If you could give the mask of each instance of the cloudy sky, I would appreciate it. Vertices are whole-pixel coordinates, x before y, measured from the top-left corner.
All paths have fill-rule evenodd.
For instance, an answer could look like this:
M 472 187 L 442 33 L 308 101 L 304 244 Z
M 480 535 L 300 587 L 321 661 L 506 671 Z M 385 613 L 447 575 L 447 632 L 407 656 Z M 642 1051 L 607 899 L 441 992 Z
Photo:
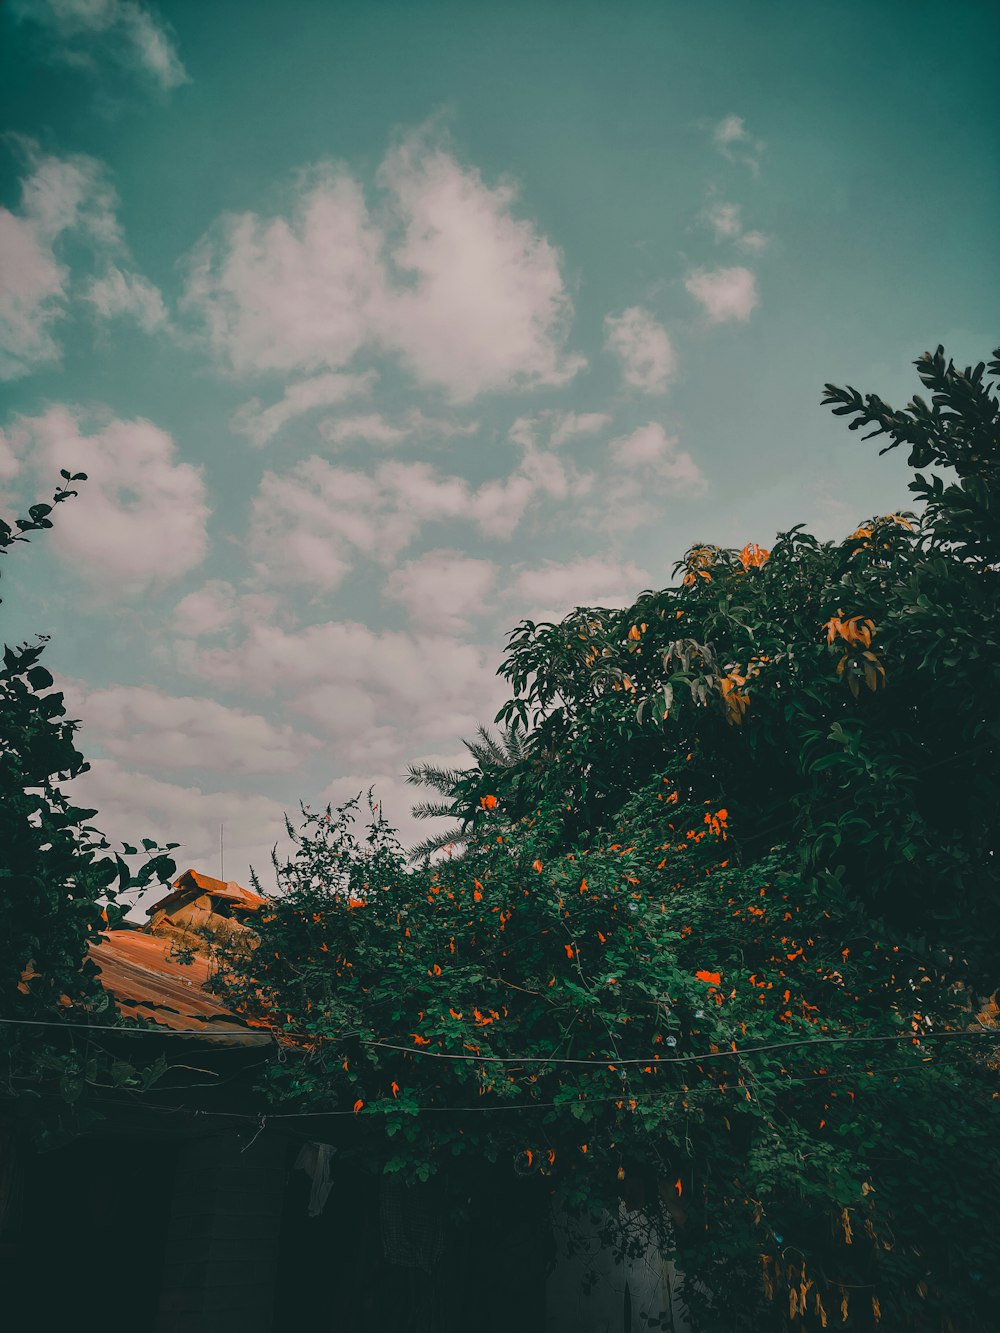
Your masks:
M 903 460 L 878 456 L 817 405 L 827 379 L 907 400 L 914 383 L 908 362 L 941 340 L 957 360 L 981 359 L 997 341 L 996 11 L 992 4 L 729 2 L 511 0 L 493 4 L 316 0 L 9 0 L 0 10 L 0 398 L 0 509 L 47 497 L 65 466 L 91 476 L 51 533 L 6 560 L 2 634 L 9 642 L 42 633 L 94 769 L 76 787 L 112 837 L 178 840 L 180 863 L 219 873 L 219 824 L 225 824 L 227 878 L 264 871 L 284 813 L 374 784 L 409 839 L 407 762 L 460 756 L 461 743 L 506 697 L 496 674 L 506 633 L 521 617 L 558 617 L 577 604 L 619 604 L 669 580 L 672 565 L 694 541 L 765 543 L 797 521 L 828 538 L 906 502 Z

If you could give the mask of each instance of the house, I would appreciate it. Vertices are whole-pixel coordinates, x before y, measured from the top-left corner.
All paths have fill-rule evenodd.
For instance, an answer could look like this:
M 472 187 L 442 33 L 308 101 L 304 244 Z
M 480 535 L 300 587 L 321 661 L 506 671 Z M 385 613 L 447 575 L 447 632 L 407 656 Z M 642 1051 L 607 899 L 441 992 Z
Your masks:
M 100 1032 L 102 1045 L 143 1067 L 162 1056 L 164 1075 L 147 1091 L 124 1089 L 101 1097 L 102 1120 L 77 1125 L 77 1135 L 42 1154 L 0 1127 L 0 1291 L 10 1326 L 52 1331 L 98 1324 L 105 1333 L 294 1333 L 308 1328 L 336 1333 L 468 1333 L 634 1333 L 673 1302 L 674 1273 L 652 1246 L 632 1263 L 617 1264 L 595 1229 L 581 1247 L 568 1245 L 570 1229 L 544 1176 L 524 1179 L 484 1164 L 462 1168 L 463 1217 L 452 1216 L 435 1184 L 408 1191 L 373 1163 L 370 1171 L 337 1160 L 354 1127 L 352 1116 L 301 1116 L 263 1109 L 255 1085 L 262 1066 L 278 1049 L 270 1032 L 248 1025 L 206 988 L 213 970 L 209 942 L 247 929 L 266 900 L 236 884 L 187 869 L 150 909 L 145 925 L 108 931 L 90 951 L 103 983 L 127 1018 L 145 1020 L 144 1031 Z M 686 1329 L 676 1309 L 668 1329 Z

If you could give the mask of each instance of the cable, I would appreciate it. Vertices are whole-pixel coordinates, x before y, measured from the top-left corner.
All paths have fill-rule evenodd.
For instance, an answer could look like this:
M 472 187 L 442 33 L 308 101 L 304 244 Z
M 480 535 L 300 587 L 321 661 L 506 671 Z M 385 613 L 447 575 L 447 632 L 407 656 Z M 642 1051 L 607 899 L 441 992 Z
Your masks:
M 501 1056 L 438 1052 L 377 1040 L 360 1039 L 360 1045 L 388 1049 L 429 1058 L 503 1064 L 544 1064 L 566 1066 L 604 1067 L 610 1065 L 659 1065 L 702 1062 L 807 1046 L 912 1042 L 989 1037 L 1000 1043 L 1000 1029 L 979 1028 L 971 1030 L 879 1035 L 849 1035 L 841 1037 L 817 1037 L 688 1055 L 666 1056 L 583 1058 L 551 1056 Z M 235 1036 L 256 1035 L 258 1030 L 246 1029 L 212 1033 L 184 1032 L 172 1029 L 149 1029 L 0 1018 L 0 1022 L 15 1025 L 19 1024 L 85 1031 L 109 1031 L 129 1035 L 200 1037 L 223 1037 L 231 1039 Z M 281 1033 L 285 1036 L 295 1036 L 330 1042 L 341 1042 L 346 1039 L 306 1033 Z M 266 1029 L 272 1040 L 276 1040 L 274 1030 Z
M 153 1028 L 131 1027 L 124 1025 L 74 1023 L 50 1020 L 36 1020 L 0 1017 L 0 1023 L 11 1025 L 41 1027 L 93 1032 L 102 1031 L 128 1035 L 147 1035 L 160 1037 L 211 1038 L 230 1039 L 267 1034 L 273 1040 L 273 1031 L 269 1028 L 234 1028 L 223 1031 L 208 1031 L 171 1029 L 160 1026 Z
M 345 1117 L 356 1118 L 360 1114 L 352 1109 L 305 1112 L 234 1112 L 145 1104 L 143 1109 L 166 1114 L 184 1114 L 196 1117 L 208 1116 L 244 1120 L 259 1124 L 261 1117 L 267 1120 L 294 1120 Z M 712 1083 L 696 1088 L 638 1092 L 630 1095 L 618 1093 L 587 1097 L 574 1104 L 583 1105 L 613 1102 L 641 1101 L 694 1096 L 700 1091 L 723 1092 L 739 1089 L 742 1085 L 729 1083 L 717 1084 Z M 567 1106 L 567 1102 L 496 1103 L 486 1105 L 422 1106 L 407 1108 L 408 1112 L 421 1114 L 442 1113 L 462 1113 L 485 1114 L 508 1111 L 554 1109 Z M 795 1081 L 804 1082 L 852 1078 L 863 1074 L 895 1077 L 899 1073 L 916 1072 L 925 1061 L 878 1070 L 852 1070 L 803 1076 Z M 390 1110 L 392 1104 L 386 1100 L 383 1104 L 375 1103 L 365 1106 L 369 1113 Z M 114 1098 L 94 1098 L 96 1102 L 108 1105 L 121 1105 Z
M 937 1033 L 806 1038 L 794 1041 L 759 1045 L 695 1055 L 632 1057 L 621 1059 L 614 1056 L 604 1059 L 532 1056 L 486 1056 L 467 1054 L 436 1052 L 379 1041 L 362 1041 L 361 1045 L 386 1048 L 432 1058 L 451 1060 L 468 1060 L 485 1063 L 577 1065 L 591 1066 L 624 1065 L 662 1065 L 676 1063 L 702 1062 L 712 1059 L 729 1059 L 755 1053 L 812 1045 L 836 1045 L 860 1043 L 937 1040 L 989 1036 L 1000 1043 L 1000 1030 L 981 1029 L 965 1031 L 949 1031 Z

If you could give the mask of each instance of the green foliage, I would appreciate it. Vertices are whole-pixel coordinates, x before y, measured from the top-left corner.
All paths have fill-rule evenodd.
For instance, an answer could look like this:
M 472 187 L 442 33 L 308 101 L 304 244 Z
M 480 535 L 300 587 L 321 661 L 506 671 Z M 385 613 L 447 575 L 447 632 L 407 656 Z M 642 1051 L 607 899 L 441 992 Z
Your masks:
M 997 407 L 980 369 L 959 374 L 938 355 L 917 364 L 935 399 L 900 414 L 851 390 L 828 389 L 827 400 L 910 445 L 916 466 L 952 467 L 957 480 L 914 478 L 922 512 L 871 519 L 841 543 L 822 543 L 793 527 L 768 551 L 696 546 L 678 567 L 675 586 L 645 593 L 627 610 L 581 609 L 558 625 L 519 625 L 502 668 L 515 694 L 497 719 L 523 736 L 517 755 L 481 755 L 465 774 L 447 774 L 447 796 L 469 834 L 463 857 L 412 869 L 375 808 L 364 840 L 353 831 L 354 805 L 305 817 L 254 948 L 234 946 L 219 985 L 244 1012 L 278 1027 L 299 1055 L 269 1068 L 267 1090 L 297 1108 L 342 1115 L 341 1152 L 421 1182 L 455 1162 L 551 1176 L 580 1208 L 616 1208 L 621 1191 L 642 1199 L 643 1210 L 686 1274 L 685 1294 L 698 1329 L 872 1328 L 969 1333 L 989 1325 L 1000 1295 L 987 1219 L 1000 1186 L 996 1031 L 976 1019 L 981 997 L 996 986 L 998 905 L 995 835 L 997 795 L 998 578 L 988 522 L 996 511 Z
M 74 1039 L 68 1026 L 62 1036 L 46 1025 L 85 1022 L 88 1015 L 103 1023 L 115 1022 L 114 1005 L 98 983 L 96 966 L 87 958 L 89 944 L 122 918 L 121 895 L 170 877 L 175 867 L 166 849 L 144 839 L 147 859 L 135 874 L 89 821 L 97 812 L 73 805 L 65 786 L 89 767 L 73 742 L 77 724 L 66 718 L 62 693 L 52 690 L 53 678 L 40 662 L 44 642 L 4 648 L 0 677 L 0 967 L 0 1054 L 9 1073 L 8 1091 L 32 1096 L 56 1083 L 65 1103 L 76 1104 L 88 1085 L 106 1080 L 108 1060 L 99 1051 Z M 55 494 L 52 505 L 36 504 L 12 526 L 0 520 L 0 555 L 31 532 L 52 527 L 52 509 L 77 493 L 64 485 Z M 66 484 L 87 479 L 82 474 L 61 473 Z

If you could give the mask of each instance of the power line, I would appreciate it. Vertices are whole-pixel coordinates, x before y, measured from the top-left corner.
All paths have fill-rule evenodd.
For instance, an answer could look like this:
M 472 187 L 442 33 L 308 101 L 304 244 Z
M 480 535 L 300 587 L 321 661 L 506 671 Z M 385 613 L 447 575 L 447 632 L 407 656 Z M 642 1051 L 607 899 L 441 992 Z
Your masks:
M 433 1051 L 379 1040 L 358 1039 L 361 1045 L 372 1048 L 381 1048 L 432 1059 L 518 1065 L 533 1064 L 594 1067 L 621 1066 L 663 1066 L 668 1064 L 701 1063 L 711 1060 L 730 1059 L 766 1052 L 811 1046 L 909 1042 L 915 1044 L 927 1041 L 986 1038 L 1000 1042 L 1000 1029 L 979 1028 L 970 1030 L 876 1035 L 851 1034 L 839 1037 L 815 1037 L 686 1055 L 667 1056 L 655 1055 L 620 1058 L 613 1054 L 607 1057 L 503 1056 Z M 276 1042 L 278 1035 L 342 1044 L 357 1038 L 337 1037 L 300 1032 L 279 1034 L 272 1028 L 260 1029 L 245 1028 L 211 1032 L 188 1031 L 94 1024 L 79 1024 L 40 1020 L 0 1018 L 0 1023 L 86 1032 L 102 1031 L 143 1036 L 229 1039 L 266 1035 Z
M 498 1056 L 437 1052 L 380 1041 L 361 1041 L 364 1046 L 385 1048 L 437 1059 L 510 1064 L 548 1064 L 594 1066 L 657 1065 L 698 1062 L 716 1059 L 730 1059 L 750 1054 L 806 1046 L 888 1042 L 892 1043 L 990 1036 L 1000 1043 L 1000 1030 L 981 1029 L 973 1030 L 881 1035 L 850 1035 L 842 1037 L 817 1037 L 785 1042 L 764 1044 L 696 1055 L 629 1057 L 586 1058 L 531 1056 Z

